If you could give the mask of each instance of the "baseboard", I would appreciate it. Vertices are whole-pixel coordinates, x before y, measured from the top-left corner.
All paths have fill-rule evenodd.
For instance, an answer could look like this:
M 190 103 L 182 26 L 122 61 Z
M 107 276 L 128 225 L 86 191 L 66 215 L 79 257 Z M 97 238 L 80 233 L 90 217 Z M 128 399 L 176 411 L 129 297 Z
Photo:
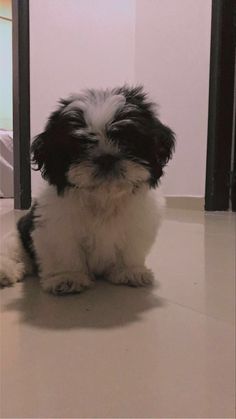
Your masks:
M 166 198 L 166 202 L 167 208 L 181 209 L 192 210 L 203 211 L 204 209 L 204 198 L 202 197 L 197 197 L 177 196 L 167 196 Z

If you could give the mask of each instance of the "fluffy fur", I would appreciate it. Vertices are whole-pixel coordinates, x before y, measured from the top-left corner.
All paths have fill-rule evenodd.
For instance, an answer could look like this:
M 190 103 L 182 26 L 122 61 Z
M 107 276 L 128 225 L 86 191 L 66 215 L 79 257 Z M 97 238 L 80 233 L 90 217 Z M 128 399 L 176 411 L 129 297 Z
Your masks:
M 77 292 L 93 285 L 97 276 L 102 276 L 113 283 L 137 286 L 150 284 L 153 279 L 152 273 L 145 265 L 145 258 L 155 238 L 161 217 L 164 201 L 157 190 L 154 197 L 152 190 L 157 187 L 165 166 L 172 155 L 174 144 L 174 134 L 170 129 L 161 123 L 156 114 L 154 105 L 149 102 L 141 87 L 131 88 L 126 86 L 110 90 L 88 90 L 60 101 L 60 107 L 51 115 L 44 131 L 34 141 L 32 145 L 33 161 L 49 184 L 27 214 L 19 220 L 16 231 L 8 237 L 0 271 L 0 285 L 5 286 L 21 280 L 25 275 L 33 272 L 39 275 L 43 289 L 58 294 Z

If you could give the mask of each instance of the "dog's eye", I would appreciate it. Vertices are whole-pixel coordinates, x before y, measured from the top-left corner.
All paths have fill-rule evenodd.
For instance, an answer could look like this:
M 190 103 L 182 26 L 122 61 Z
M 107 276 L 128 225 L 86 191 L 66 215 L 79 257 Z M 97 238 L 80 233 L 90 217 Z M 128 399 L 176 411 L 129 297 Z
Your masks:
M 84 140 L 86 144 L 87 142 L 87 144 L 92 146 L 93 144 L 94 146 L 98 144 L 98 140 L 95 135 L 90 135 L 88 138 L 87 136 Z
M 111 140 L 118 144 L 122 146 L 125 145 L 130 145 L 136 141 L 138 134 L 136 130 L 131 126 L 127 127 L 128 126 L 124 127 L 114 128 L 109 132 L 109 138 L 110 136 Z
M 98 142 L 97 140 L 95 141 L 90 141 L 90 140 L 86 142 L 87 149 L 88 148 L 95 148 L 93 147 L 97 146 Z
M 120 138 L 121 134 L 119 130 L 117 129 L 114 129 L 110 130 L 110 131 L 108 135 L 110 139 L 111 137 L 111 139 L 116 141 L 117 140 Z
M 74 132 L 73 132 L 72 136 L 80 145 L 87 146 L 94 146 L 98 144 L 98 139 L 97 139 L 95 134 L 91 133 L 86 133 L 83 131 L 78 130 Z

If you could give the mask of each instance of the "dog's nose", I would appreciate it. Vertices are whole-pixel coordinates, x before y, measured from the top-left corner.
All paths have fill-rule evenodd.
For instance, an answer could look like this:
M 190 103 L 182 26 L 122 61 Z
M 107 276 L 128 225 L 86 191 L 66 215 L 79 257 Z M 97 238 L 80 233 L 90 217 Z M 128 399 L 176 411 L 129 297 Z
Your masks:
M 106 171 L 108 171 L 112 169 L 119 159 L 119 157 L 115 155 L 109 154 L 105 154 L 100 156 L 95 159 L 95 163 L 99 165 L 100 168 Z

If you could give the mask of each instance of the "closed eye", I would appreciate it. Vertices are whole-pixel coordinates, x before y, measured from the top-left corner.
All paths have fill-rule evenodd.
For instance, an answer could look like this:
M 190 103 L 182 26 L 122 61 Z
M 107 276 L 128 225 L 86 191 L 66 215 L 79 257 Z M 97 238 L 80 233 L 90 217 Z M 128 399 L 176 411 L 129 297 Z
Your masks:
M 75 130 L 72 134 L 73 138 L 74 138 L 81 143 L 80 144 L 91 146 L 93 146 L 97 145 L 99 141 L 98 140 L 95 134 L 86 132 L 83 130 Z
M 99 141 L 98 140 L 96 136 L 97 135 L 91 132 L 89 132 L 87 136 L 87 140 L 88 144 L 95 145 L 97 145 Z
M 79 140 L 80 144 L 83 148 L 87 150 L 91 150 L 98 146 L 98 140 L 96 139 L 92 139 L 87 137 Z
M 120 121 L 116 123 L 113 123 L 109 128 L 108 132 L 108 136 L 116 140 L 117 139 L 122 141 L 122 138 L 126 138 L 126 139 L 130 138 L 134 140 L 135 140 L 136 137 L 140 135 L 140 134 L 134 121 L 130 120 L 131 121 L 123 120 L 125 121 Z
M 126 159 L 133 161 L 135 163 L 141 164 L 142 165 L 148 167 L 150 166 L 150 163 L 146 160 L 143 159 L 136 156 L 130 155 L 125 156 L 128 158 Z
M 95 145 L 97 145 L 99 141 L 95 138 L 87 138 L 83 140 L 88 144 Z

